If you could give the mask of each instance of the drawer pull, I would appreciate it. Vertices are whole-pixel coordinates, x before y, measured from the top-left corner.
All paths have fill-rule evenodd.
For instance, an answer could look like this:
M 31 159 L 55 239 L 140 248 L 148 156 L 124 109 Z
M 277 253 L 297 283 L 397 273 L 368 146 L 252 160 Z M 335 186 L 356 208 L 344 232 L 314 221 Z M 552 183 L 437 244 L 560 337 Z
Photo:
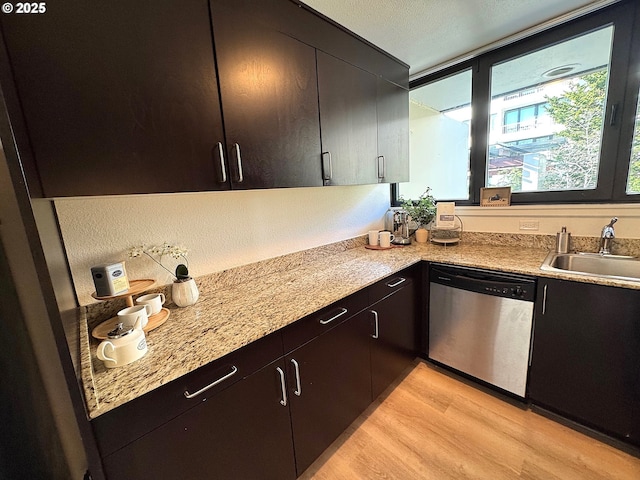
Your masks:
M 332 178 L 332 158 L 330 152 L 322 152 L 322 159 L 323 181 L 330 181 Z
M 378 315 L 377 311 L 373 310 L 370 310 L 370 311 L 374 316 L 375 328 L 375 332 L 372 336 L 372 338 L 377 339 L 379 338 L 379 322 Z
M 223 146 L 221 142 L 218 142 L 217 145 L 221 166 L 221 172 L 222 178 L 221 183 L 225 183 L 227 180 L 227 178 L 225 164 L 224 151 Z
M 378 179 L 384 179 L 385 175 L 385 157 L 383 156 L 378 156 L 377 161 L 378 159 Z
M 340 308 L 340 313 L 339 313 L 328 319 L 324 320 L 320 320 L 320 324 L 324 325 L 328 324 L 347 313 L 349 311 L 345 308 Z
M 287 406 L 287 396 L 285 378 L 285 374 L 283 370 L 279 367 L 276 367 L 277 372 L 279 373 L 281 385 L 282 398 L 279 403 L 283 406 Z
M 238 172 L 238 178 L 237 183 L 241 183 L 244 181 L 242 164 L 242 160 L 241 156 L 240 147 L 238 143 L 235 143 L 234 146 L 236 157 Z
M 397 282 L 391 283 L 387 283 L 386 285 L 391 288 L 397 287 L 399 285 L 405 282 L 407 280 L 404 278 L 400 277 Z
M 201 394 L 211 388 L 217 385 L 226 380 L 237 373 L 238 370 L 236 366 L 232 366 L 231 372 L 220 378 L 203 388 L 192 394 L 187 391 L 184 392 L 184 395 L 187 399 L 191 399 Z
M 296 390 L 294 390 L 294 393 L 297 397 L 301 395 L 301 382 L 300 375 L 299 366 L 298 362 L 294 359 L 291 359 L 291 363 L 294 365 L 296 381 Z

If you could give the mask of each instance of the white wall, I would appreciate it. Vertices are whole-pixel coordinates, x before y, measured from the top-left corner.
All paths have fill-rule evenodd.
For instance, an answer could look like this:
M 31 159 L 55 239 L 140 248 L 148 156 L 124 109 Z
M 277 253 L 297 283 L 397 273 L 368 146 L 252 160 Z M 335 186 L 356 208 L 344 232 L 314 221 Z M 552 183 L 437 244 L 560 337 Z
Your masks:
M 181 194 L 74 198 L 54 200 L 77 294 L 81 305 L 93 302 L 90 294 L 95 290 L 90 272 L 91 266 L 125 260 L 129 278 L 155 278 L 159 284 L 171 283 L 171 276 L 146 258 L 127 259 L 126 252 L 132 246 L 143 243 L 153 245 L 167 242 L 182 245 L 189 249 L 188 259 L 191 274 L 198 276 L 362 235 L 372 228 L 383 228 L 384 214 L 389 206 L 389 184 L 361 186 L 262 190 Z M 166 263 L 172 271 L 175 262 L 169 258 Z

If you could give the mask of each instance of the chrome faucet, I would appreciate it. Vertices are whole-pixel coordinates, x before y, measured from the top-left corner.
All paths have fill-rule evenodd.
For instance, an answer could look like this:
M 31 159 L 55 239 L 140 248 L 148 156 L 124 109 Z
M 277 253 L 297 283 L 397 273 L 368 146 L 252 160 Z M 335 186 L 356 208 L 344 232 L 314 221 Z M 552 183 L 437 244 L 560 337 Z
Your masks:
M 603 227 L 600 243 L 599 254 L 606 255 L 611 254 L 610 248 L 612 239 L 615 238 L 615 232 L 613 227 L 614 223 L 616 223 L 618 219 L 617 217 L 613 217 L 610 222 L 610 223 Z

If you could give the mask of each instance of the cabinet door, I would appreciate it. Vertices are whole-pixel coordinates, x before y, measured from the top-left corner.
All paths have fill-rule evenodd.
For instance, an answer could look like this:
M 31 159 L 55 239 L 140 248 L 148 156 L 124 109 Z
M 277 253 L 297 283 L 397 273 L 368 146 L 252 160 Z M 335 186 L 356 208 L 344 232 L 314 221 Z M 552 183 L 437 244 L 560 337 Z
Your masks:
M 377 95 L 376 76 L 318 50 L 317 54 L 320 118 L 322 137 L 323 176 L 325 185 L 347 185 L 376 183 L 378 179 L 377 158 L 377 118 L 376 107 Z
M 120 450 L 106 457 L 103 461 L 107 478 L 120 480 L 160 478 L 191 479 L 207 479 L 254 478 L 279 480 L 296 478 L 288 406 L 283 404 L 283 387 L 284 363 L 280 359 L 228 388 Z
M 2 15 L 1 22 L 12 70 L 44 196 L 64 196 L 188 191 L 229 188 L 223 177 L 218 148 L 223 136 L 208 5 L 206 0 L 171 1 L 167 0 L 111 0 L 107 2 L 68 1 L 46 3 L 47 13 L 34 15 Z
M 231 175 L 234 188 L 257 188 L 315 186 L 322 186 L 320 138 L 315 55 L 315 49 L 277 31 L 270 22 L 268 7 L 256 8 L 256 2 L 245 0 L 220 0 L 211 2 L 214 35 Z
M 378 131 L 378 181 L 383 183 L 409 182 L 409 95 L 407 90 L 378 77 L 377 82 L 377 109 Z
M 368 324 L 368 312 L 365 310 L 294 351 L 285 357 L 287 364 L 290 402 L 297 471 L 299 476 L 367 407 L 371 401 Z
M 531 401 L 586 425 L 616 436 L 640 446 L 640 323 L 637 316 L 640 311 L 640 291 L 573 282 L 546 279 L 539 281 L 535 319 L 533 349 L 529 383 Z
M 371 338 L 372 399 L 377 398 L 413 361 L 417 354 L 417 322 L 413 284 L 409 281 L 407 285 L 380 301 L 371 306 L 369 310 L 371 326 Z

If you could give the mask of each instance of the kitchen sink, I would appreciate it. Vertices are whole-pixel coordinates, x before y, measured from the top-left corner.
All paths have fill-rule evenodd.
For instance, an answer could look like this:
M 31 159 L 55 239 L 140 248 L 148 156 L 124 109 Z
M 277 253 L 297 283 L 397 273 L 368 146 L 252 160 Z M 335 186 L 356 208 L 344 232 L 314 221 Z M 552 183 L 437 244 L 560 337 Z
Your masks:
M 561 271 L 575 274 L 595 276 L 605 278 L 611 278 L 634 281 L 640 281 L 640 261 L 637 257 L 592 253 L 584 253 L 580 252 L 563 254 L 550 252 L 541 265 L 541 270 L 550 271 Z

